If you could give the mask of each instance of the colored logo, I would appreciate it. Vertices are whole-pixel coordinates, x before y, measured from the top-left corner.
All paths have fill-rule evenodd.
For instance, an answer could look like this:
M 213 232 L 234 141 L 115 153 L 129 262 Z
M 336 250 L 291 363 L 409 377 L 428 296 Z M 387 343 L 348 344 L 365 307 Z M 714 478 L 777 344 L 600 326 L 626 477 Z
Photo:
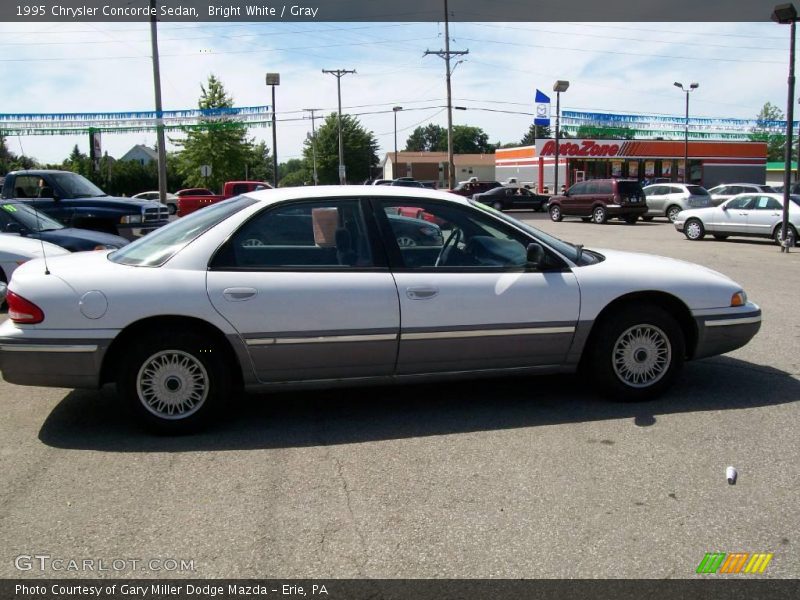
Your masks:
M 703 559 L 696 569 L 696 573 L 703 574 L 710 574 L 714 573 L 727 574 L 745 573 L 750 574 L 763 573 L 766 569 L 773 557 L 773 553 L 706 553 Z

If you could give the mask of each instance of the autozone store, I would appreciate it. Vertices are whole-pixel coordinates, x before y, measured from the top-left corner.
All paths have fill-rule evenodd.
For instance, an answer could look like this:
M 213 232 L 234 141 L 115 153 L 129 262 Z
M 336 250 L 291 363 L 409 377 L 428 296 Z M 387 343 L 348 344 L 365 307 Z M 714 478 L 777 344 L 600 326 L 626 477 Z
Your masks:
M 663 178 L 678 182 L 684 181 L 685 145 L 683 141 L 661 140 L 602 140 L 569 138 L 559 141 L 559 182 L 569 186 L 584 179 L 615 178 L 638 179 L 642 181 Z M 737 182 L 766 183 L 767 147 L 766 142 L 714 141 L 688 141 L 689 180 L 708 188 L 724 183 Z M 503 182 L 514 176 L 520 183 L 535 184 L 541 191 L 545 185 L 552 189 L 554 178 L 555 154 L 555 139 L 541 139 L 533 146 L 498 149 L 495 156 L 497 179 Z

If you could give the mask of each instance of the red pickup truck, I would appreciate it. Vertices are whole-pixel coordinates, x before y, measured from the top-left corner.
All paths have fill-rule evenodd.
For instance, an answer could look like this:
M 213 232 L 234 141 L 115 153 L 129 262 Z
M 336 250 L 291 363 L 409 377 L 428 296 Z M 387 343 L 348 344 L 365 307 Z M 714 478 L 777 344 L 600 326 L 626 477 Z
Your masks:
M 271 185 L 267 183 L 258 181 L 229 181 L 224 184 L 222 194 L 218 195 L 202 193 L 187 194 L 178 192 L 178 206 L 177 215 L 181 217 L 191 213 L 201 208 L 244 193 L 261 189 L 272 189 Z M 192 190 L 186 190 L 188 193 Z

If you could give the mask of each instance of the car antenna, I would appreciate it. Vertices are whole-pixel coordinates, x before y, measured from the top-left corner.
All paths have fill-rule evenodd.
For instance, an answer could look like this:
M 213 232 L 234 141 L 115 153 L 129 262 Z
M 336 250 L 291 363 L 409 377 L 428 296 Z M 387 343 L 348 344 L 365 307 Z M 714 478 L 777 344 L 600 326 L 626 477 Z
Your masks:
M 34 204 L 33 209 L 36 216 L 37 228 L 39 231 L 39 238 L 42 249 L 42 254 L 45 268 L 44 273 L 46 275 L 51 275 L 47 264 L 46 253 L 43 237 L 42 239 L 41 234 L 41 229 L 40 218 L 38 209 L 37 209 Z

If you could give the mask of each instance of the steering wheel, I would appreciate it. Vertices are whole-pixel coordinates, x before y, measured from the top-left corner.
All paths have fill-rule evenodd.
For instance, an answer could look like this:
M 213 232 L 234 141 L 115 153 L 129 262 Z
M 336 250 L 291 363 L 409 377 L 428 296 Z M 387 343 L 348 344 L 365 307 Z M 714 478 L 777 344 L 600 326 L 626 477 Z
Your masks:
M 455 246 L 460 242 L 463 236 L 463 232 L 460 228 L 456 227 L 447 238 L 440 251 L 436 259 L 434 266 L 439 267 L 445 260 L 449 253 L 448 250 L 451 244 Z

